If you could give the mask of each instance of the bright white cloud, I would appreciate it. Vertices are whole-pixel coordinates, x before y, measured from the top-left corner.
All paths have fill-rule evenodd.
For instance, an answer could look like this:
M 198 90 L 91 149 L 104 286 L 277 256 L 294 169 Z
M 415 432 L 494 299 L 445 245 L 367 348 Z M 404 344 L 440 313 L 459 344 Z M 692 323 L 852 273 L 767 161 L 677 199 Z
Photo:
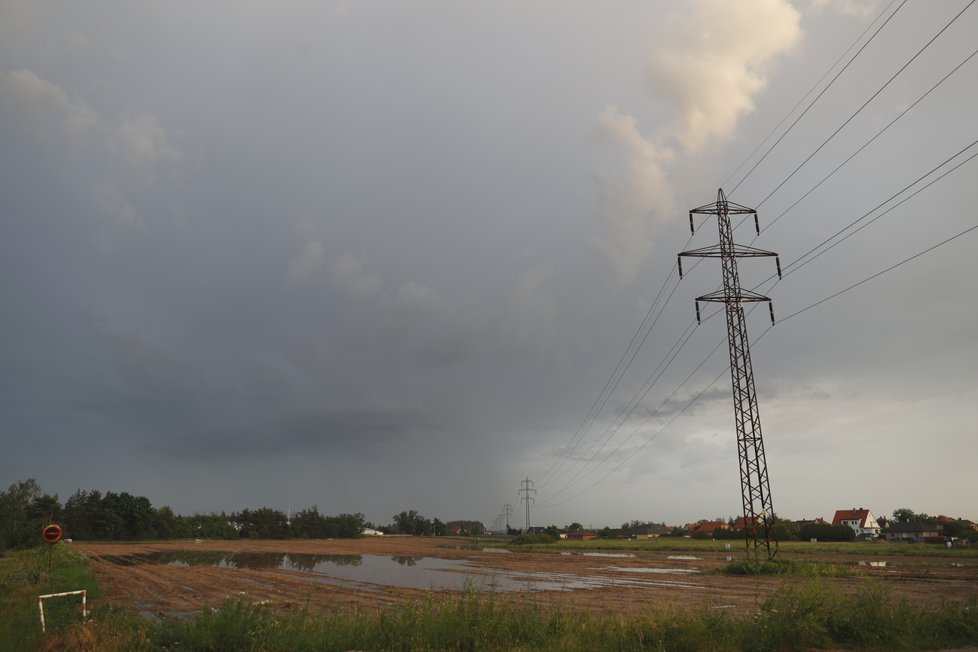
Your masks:
M 828 11 L 833 11 L 862 20 L 866 20 L 877 12 L 879 7 L 879 0 L 811 0 L 810 10 L 813 12 Z
M 117 123 L 112 126 L 109 147 L 121 166 L 132 169 L 138 169 L 151 174 L 159 166 L 167 166 L 179 172 L 183 159 L 183 152 L 172 143 L 168 134 L 157 116 L 147 113 L 142 113 L 133 117 L 120 116 Z
M 0 77 L 0 106 L 4 106 L 8 111 L 15 111 L 25 118 L 38 136 L 50 136 L 53 130 L 55 135 L 67 137 L 71 143 L 78 145 L 99 122 L 99 116 L 82 100 L 72 100 L 62 89 L 28 70 L 13 70 Z
M 420 284 L 414 281 L 410 281 L 400 286 L 394 298 L 394 305 L 396 313 L 406 316 L 425 316 L 433 314 L 441 304 L 441 300 L 437 292 L 431 288 Z
M 144 224 L 143 218 L 127 199 L 117 184 L 110 182 L 94 185 L 90 190 L 93 201 L 102 215 L 115 223 L 130 227 L 138 227 Z
M 732 3 L 725 0 L 686 0 L 691 12 L 670 14 L 663 22 L 656 36 L 648 73 L 652 95 L 675 109 L 677 118 L 647 138 L 640 133 L 636 118 L 622 113 L 617 107 L 609 105 L 597 116 L 597 132 L 620 151 L 623 161 L 622 170 L 598 174 L 601 231 L 595 240 L 598 249 L 611 261 L 621 282 L 629 282 L 652 251 L 656 227 L 676 212 L 670 168 L 682 156 L 694 156 L 708 143 L 731 138 L 739 119 L 754 110 L 754 98 L 764 89 L 772 62 L 795 46 L 801 38 L 800 13 L 784 0 L 752 0 Z
M 325 259 L 322 245 L 318 242 L 308 242 L 305 248 L 290 261 L 289 266 L 289 277 L 294 280 L 299 280 L 311 277 L 318 272 L 323 267 Z
M 635 117 L 622 114 L 616 107 L 609 105 L 598 115 L 597 130 L 599 136 L 611 143 L 621 151 L 624 161 L 623 168 L 613 175 L 599 174 L 597 180 L 601 194 L 598 217 L 604 228 L 595 237 L 595 245 L 612 263 L 621 282 L 631 281 L 650 252 L 655 228 L 674 213 L 673 193 L 665 170 L 675 155 L 670 148 L 657 145 L 639 134 Z
M 671 104 L 680 112 L 680 122 L 674 133 L 688 152 L 696 151 L 713 139 L 731 137 L 739 118 L 753 110 L 755 96 L 767 85 L 767 73 L 774 59 L 792 49 L 801 39 L 800 13 L 786 0 L 755 0 L 736 2 L 724 0 L 689 0 L 691 13 L 670 15 L 662 25 L 650 63 L 649 77 L 653 93 Z
M 366 261 L 355 254 L 349 252 L 343 254 L 333 263 L 330 273 L 331 282 L 343 295 L 352 300 L 365 300 L 374 296 L 380 291 L 382 284 L 380 277 L 374 273 L 366 272 Z

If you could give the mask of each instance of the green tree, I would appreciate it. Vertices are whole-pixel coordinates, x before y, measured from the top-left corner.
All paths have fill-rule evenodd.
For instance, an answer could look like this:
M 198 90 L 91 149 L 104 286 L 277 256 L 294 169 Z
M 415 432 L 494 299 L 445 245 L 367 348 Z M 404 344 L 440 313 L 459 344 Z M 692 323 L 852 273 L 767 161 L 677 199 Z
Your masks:
M 403 511 L 393 517 L 395 531 L 402 534 L 421 535 L 430 534 L 432 531 L 432 522 L 419 514 L 416 510 L 410 510 L 408 511 Z
M 932 525 L 936 524 L 936 518 L 924 513 L 916 513 L 908 508 L 899 508 L 893 511 L 893 520 L 899 523 L 923 523 Z
M 47 524 L 60 521 L 61 515 L 61 506 L 56 496 L 45 494 L 35 479 L 30 479 L 12 484 L 6 492 L 0 492 L 0 551 L 9 548 L 24 548 L 38 544 L 41 529 Z

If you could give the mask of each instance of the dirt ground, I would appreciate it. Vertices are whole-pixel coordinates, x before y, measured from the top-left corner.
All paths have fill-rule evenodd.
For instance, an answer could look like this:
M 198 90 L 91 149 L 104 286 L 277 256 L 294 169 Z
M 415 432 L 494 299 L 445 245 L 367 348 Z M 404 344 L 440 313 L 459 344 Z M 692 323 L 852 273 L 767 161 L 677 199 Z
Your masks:
M 670 558 L 682 554 L 664 551 L 634 551 L 634 557 L 613 556 L 607 557 L 555 552 L 491 552 L 461 540 L 406 537 L 381 537 L 352 540 L 225 541 L 136 543 L 73 543 L 73 547 L 88 556 L 102 586 L 102 599 L 111 604 L 135 609 L 145 614 L 190 614 L 234 596 L 264 602 L 275 608 L 325 610 L 346 609 L 373 610 L 424 598 L 427 589 L 388 585 L 382 576 L 354 582 L 330 579 L 329 563 L 315 569 L 239 568 L 204 565 L 174 565 L 152 561 L 160 555 L 191 552 L 213 557 L 217 553 L 315 555 L 360 555 L 368 559 L 394 560 L 411 566 L 413 560 L 433 558 L 464 564 L 467 573 L 488 577 L 550 574 L 562 578 L 564 590 L 539 590 L 508 593 L 515 599 L 572 610 L 623 611 L 646 611 L 651 608 L 710 608 L 749 611 L 784 582 L 798 581 L 792 578 L 731 576 L 712 572 L 726 564 L 726 555 L 692 552 L 696 559 Z M 978 586 L 978 560 L 922 557 L 866 557 L 873 561 L 887 561 L 886 567 L 859 566 L 857 557 L 838 555 L 824 560 L 856 566 L 856 576 L 819 580 L 848 593 L 872 582 L 884 585 L 894 597 L 932 606 L 972 595 Z M 574 588 L 576 578 L 595 584 L 595 588 Z

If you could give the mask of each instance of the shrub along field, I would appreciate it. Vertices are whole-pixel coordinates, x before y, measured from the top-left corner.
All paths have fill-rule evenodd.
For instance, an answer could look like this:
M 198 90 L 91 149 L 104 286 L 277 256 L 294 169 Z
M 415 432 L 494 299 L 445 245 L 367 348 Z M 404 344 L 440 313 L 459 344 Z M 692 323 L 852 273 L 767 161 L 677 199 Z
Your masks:
M 715 540 L 669 537 L 642 540 L 608 539 L 547 541 L 542 537 L 537 537 L 520 546 L 521 550 L 553 551 L 557 550 L 608 551 L 632 551 L 693 552 L 723 554 L 739 556 L 744 554 L 745 544 L 743 540 Z M 843 555 L 870 556 L 901 556 L 955 558 L 978 558 L 978 545 L 959 547 L 949 549 L 942 545 L 878 541 L 828 542 L 808 542 L 786 541 L 779 544 L 779 555 L 786 556 L 804 555 L 833 556 Z
M 894 596 L 882 581 L 860 580 L 857 588 L 839 584 L 838 562 L 820 561 L 801 544 L 787 547 L 802 560 L 786 562 L 778 587 L 745 612 L 697 607 L 654 606 L 630 611 L 565 609 L 557 599 L 528 601 L 520 593 L 418 592 L 411 600 L 375 609 L 313 609 L 308 606 L 285 610 L 238 597 L 186 617 L 141 618 L 136 610 L 97 602 L 90 622 L 82 625 L 77 601 L 51 610 L 51 630 L 46 637 L 39 634 L 36 594 L 86 587 L 96 599 L 100 590 L 85 557 L 63 543 L 55 545 L 51 574 L 47 571 L 47 547 L 10 553 L 0 558 L 0 650 L 549 650 L 803 650 L 822 648 L 925 650 L 978 645 L 978 600 L 976 594 L 951 596 L 943 602 L 918 603 Z M 542 560 L 558 557 L 553 551 L 601 549 L 657 550 L 681 552 L 726 553 L 722 542 L 676 540 L 667 542 L 561 542 L 529 556 Z M 865 556 L 882 544 L 849 544 L 835 554 Z M 450 550 L 461 555 L 457 545 L 482 549 L 485 540 L 456 541 Z M 433 546 L 433 539 L 413 537 L 396 545 Z M 736 562 L 726 572 L 766 572 L 771 569 L 736 568 Z M 974 558 L 972 551 L 934 551 Z M 921 553 L 930 548 L 903 546 Z M 826 553 L 822 543 L 813 552 Z M 366 543 L 343 543 L 347 547 Z

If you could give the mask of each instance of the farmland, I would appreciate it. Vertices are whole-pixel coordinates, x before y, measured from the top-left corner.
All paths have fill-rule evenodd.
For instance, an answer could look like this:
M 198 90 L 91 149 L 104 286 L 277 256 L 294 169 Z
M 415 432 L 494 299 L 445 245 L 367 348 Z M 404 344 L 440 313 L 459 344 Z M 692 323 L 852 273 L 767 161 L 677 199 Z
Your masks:
M 799 575 L 811 575 L 834 590 L 852 594 L 867 586 L 881 586 L 894 597 L 922 607 L 971 597 L 978 585 L 978 551 L 886 544 L 783 544 L 780 556 L 794 572 L 777 576 L 728 574 L 723 570 L 743 554 L 739 549 L 727 550 L 724 543 L 681 540 L 613 543 L 611 547 L 590 542 L 526 550 L 478 540 L 410 537 L 384 537 L 352 540 L 226 541 L 74 544 L 89 559 L 107 603 L 140 611 L 145 615 L 191 614 L 230 598 L 241 598 L 281 610 L 375 610 L 413 602 L 433 590 L 451 593 L 471 589 L 481 593 L 511 593 L 522 602 L 573 610 L 621 612 L 642 612 L 651 609 L 719 609 L 748 613 L 778 588 L 800 580 Z

